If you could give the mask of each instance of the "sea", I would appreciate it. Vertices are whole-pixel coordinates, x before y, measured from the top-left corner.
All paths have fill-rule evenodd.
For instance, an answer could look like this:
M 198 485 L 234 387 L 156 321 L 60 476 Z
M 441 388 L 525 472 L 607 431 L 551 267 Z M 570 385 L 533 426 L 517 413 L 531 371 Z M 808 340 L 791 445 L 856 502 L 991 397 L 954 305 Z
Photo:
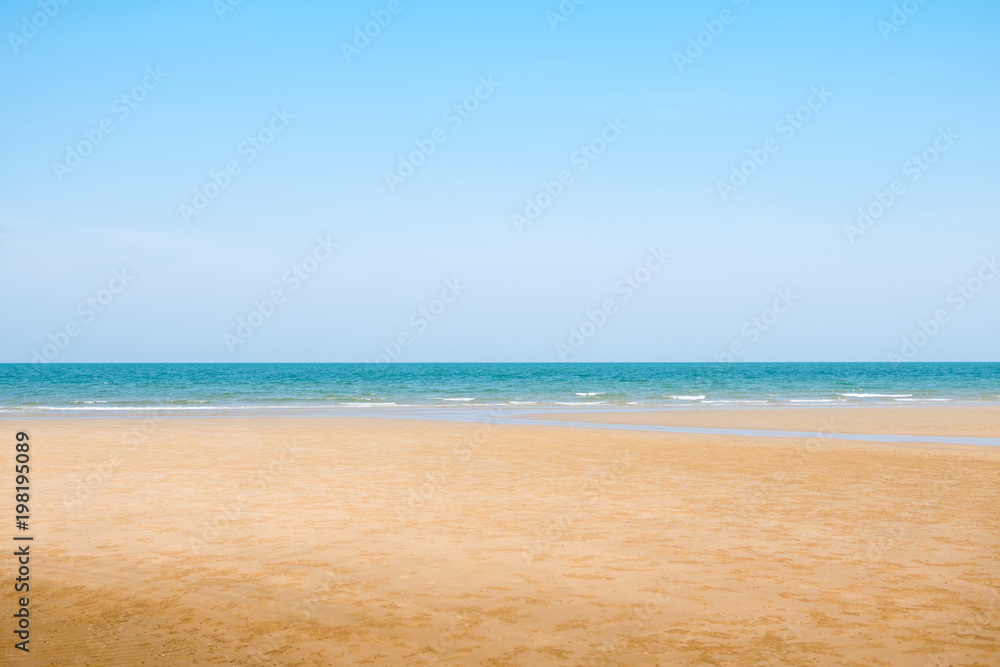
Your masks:
M 0 364 L 0 417 L 43 415 L 85 416 L 137 412 L 211 413 L 247 411 L 322 414 L 375 414 L 404 410 L 448 410 L 455 412 L 486 409 L 595 411 L 844 406 L 961 405 L 1000 404 L 1000 363 L 534 363 L 274 364 Z

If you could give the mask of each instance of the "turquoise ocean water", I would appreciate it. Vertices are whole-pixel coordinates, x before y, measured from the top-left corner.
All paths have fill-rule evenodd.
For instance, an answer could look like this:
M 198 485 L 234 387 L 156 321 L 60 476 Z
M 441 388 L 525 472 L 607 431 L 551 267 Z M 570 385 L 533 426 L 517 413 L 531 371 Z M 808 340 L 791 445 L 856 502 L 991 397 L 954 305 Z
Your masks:
M 613 408 L 642 409 L 859 405 L 932 405 L 1000 403 L 1000 363 L 811 363 L 722 364 L 718 363 L 603 363 L 583 364 L 484 363 L 476 364 L 0 364 L 0 414 L 70 414 L 165 410 L 179 412 L 254 410 L 326 411 L 336 413 L 404 408 L 451 408 L 455 410 L 490 407 L 537 409 L 548 408 L 598 410 Z

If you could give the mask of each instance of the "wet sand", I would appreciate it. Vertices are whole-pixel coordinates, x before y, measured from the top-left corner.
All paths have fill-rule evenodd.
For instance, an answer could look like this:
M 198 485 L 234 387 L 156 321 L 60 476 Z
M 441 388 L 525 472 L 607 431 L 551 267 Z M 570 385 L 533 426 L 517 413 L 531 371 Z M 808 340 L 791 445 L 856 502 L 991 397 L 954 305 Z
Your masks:
M 941 436 L 1000 437 L 1000 407 L 957 406 L 951 407 L 924 406 L 900 407 L 836 407 L 818 408 L 699 409 L 688 410 L 616 412 L 612 411 L 542 414 L 531 416 L 540 420 L 617 424 L 695 427 L 702 428 L 798 431 L 830 433 Z
M 32 652 L 26 657 L 4 640 L 0 663 L 18 665 L 550 665 L 996 665 L 1000 651 L 1000 448 L 890 445 L 857 442 L 728 437 L 552 427 L 389 420 L 268 418 L 6 421 L 8 433 L 27 429 L 32 440 Z M 976 422 L 965 413 L 943 409 L 934 413 L 875 411 L 842 431 L 996 436 L 989 414 Z M 824 410 L 772 411 L 753 416 L 715 411 L 683 417 L 722 427 L 819 431 Z M 0 596 L 4 636 L 11 637 L 14 595 Z M 4 469 L 12 470 L 13 448 L 5 448 Z M 2 576 L 13 572 L 13 557 L 5 557 Z

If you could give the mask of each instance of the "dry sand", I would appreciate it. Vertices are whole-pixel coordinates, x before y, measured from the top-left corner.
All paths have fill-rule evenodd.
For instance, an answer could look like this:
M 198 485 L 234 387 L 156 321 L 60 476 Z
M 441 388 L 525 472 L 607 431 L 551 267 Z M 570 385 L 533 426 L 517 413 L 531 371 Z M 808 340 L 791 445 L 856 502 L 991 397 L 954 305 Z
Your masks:
M 853 442 L 699 436 L 612 430 L 387 420 L 265 418 L 7 421 L 7 431 L 28 430 L 33 444 L 32 651 L 27 657 L 11 649 L 13 593 L 3 584 L 0 665 L 549 665 L 910 665 L 922 667 L 1000 664 L 1000 448 L 892 446 Z M 888 410 L 861 431 L 900 432 L 923 425 Z M 771 412 L 787 429 L 818 430 L 822 411 L 795 411 L 795 421 Z M 934 426 L 962 423 L 961 414 L 938 411 Z M 715 412 L 697 418 L 725 427 L 736 417 Z M 0 577 L 12 579 L 13 557 L 4 557 Z M 1 457 L 5 471 L 14 463 L 10 446 Z

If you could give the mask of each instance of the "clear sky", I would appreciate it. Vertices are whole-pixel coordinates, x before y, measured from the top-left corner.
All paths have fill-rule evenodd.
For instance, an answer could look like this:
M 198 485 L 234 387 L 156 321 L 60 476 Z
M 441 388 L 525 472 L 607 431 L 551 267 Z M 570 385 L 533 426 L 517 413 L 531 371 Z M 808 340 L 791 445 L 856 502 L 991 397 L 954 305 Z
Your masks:
M 492 3 L 368 0 L 356 3 L 183 0 L 149 2 L 12 0 L 0 9 L 0 156 L 0 362 L 29 362 L 37 355 L 64 362 L 368 361 L 561 361 L 713 361 L 733 349 L 738 361 L 884 361 L 890 353 L 913 360 L 1000 360 L 1000 285 L 997 180 L 1000 151 L 1000 4 L 979 0 L 793 2 L 750 0 L 687 3 L 526 0 Z

